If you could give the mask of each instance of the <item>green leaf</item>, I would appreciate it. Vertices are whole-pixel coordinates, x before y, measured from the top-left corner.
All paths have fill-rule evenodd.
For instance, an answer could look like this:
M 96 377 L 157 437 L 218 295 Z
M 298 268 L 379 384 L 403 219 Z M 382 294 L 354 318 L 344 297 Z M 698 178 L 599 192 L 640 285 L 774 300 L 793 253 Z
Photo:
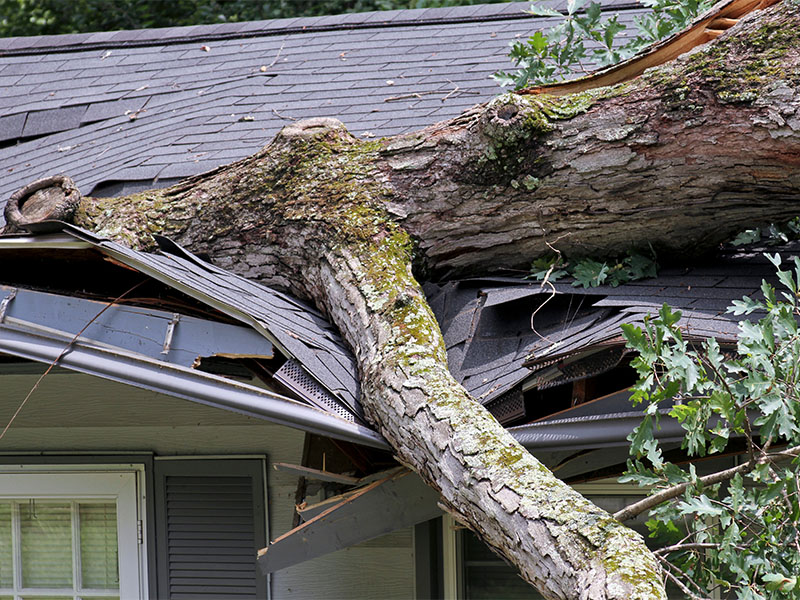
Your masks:
M 573 15 L 580 10 L 582 6 L 586 3 L 586 0 L 568 0 L 567 4 L 567 8 L 569 15 Z
M 657 519 L 650 519 L 645 522 L 648 532 L 648 537 L 653 539 L 655 544 L 659 546 L 665 546 L 673 544 L 681 540 L 684 534 L 672 521 L 664 521 Z
M 561 266 L 561 259 L 557 256 L 541 257 L 534 260 L 531 266 L 531 272 L 529 277 L 535 278 L 536 280 L 541 281 L 547 276 L 549 281 L 555 281 L 567 275 L 567 270 L 557 267 Z
M 634 280 L 642 279 L 657 276 L 658 265 L 653 258 L 637 252 L 631 252 L 625 261 L 630 271 L 631 277 Z
M 681 311 L 678 310 L 672 311 L 670 306 L 665 302 L 659 310 L 659 316 L 662 323 L 668 328 L 674 326 L 681 319 L 682 315 Z
M 725 511 L 721 507 L 714 505 L 711 501 L 704 493 L 697 497 L 691 498 L 678 504 L 679 511 L 681 515 L 694 514 L 700 516 L 704 516 L 715 517 L 720 515 Z
M 595 2 L 591 2 L 586 9 L 585 12 L 588 18 L 591 22 L 596 24 L 600 17 L 602 12 L 602 7 L 600 3 Z
M 534 16 L 545 17 L 550 17 L 563 18 L 563 15 L 559 12 L 553 9 L 543 6 L 536 4 L 531 4 L 530 9 L 523 11 Z
M 755 228 L 746 230 L 738 234 L 730 243 L 735 246 L 739 246 L 757 242 L 761 240 L 761 232 L 760 228 Z
M 633 324 L 623 323 L 621 327 L 623 335 L 626 341 L 626 347 L 642 352 L 648 347 L 648 341 L 641 327 Z
M 613 46 L 615 36 L 626 29 L 626 25 L 619 22 L 616 15 L 605 22 L 602 29 L 602 39 L 607 49 L 611 49 Z
M 763 309 L 763 304 L 749 297 L 745 296 L 740 300 L 734 300 L 729 308 L 728 307 L 726 312 L 736 315 L 751 314 L 753 311 Z
M 766 585 L 766 589 L 770 591 L 791 592 L 795 587 L 797 583 L 797 577 L 789 577 L 776 573 L 767 573 L 762 576 L 762 580 Z
M 536 54 L 543 55 L 545 50 L 548 48 L 548 42 L 547 38 L 543 35 L 541 31 L 536 31 L 534 35 L 528 38 L 527 42 L 530 47 L 534 50 Z
M 576 280 L 572 285 L 577 287 L 581 285 L 585 288 L 596 287 L 602 284 L 606 279 L 609 268 L 606 263 L 601 263 L 591 259 L 582 259 L 575 267 L 572 273 Z

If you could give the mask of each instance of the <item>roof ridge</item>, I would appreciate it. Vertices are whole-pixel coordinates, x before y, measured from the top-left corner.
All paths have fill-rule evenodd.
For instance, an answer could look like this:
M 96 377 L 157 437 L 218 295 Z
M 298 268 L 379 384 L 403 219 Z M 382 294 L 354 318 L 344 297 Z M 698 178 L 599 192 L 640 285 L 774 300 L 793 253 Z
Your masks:
M 72 34 L 0 38 L 0 56 L 33 55 L 54 52 L 72 52 L 115 48 L 181 44 L 197 40 L 209 42 L 283 35 L 376 28 L 416 27 L 507 20 L 527 19 L 531 16 L 522 10 L 530 5 L 530 1 L 434 8 L 406 9 L 308 17 L 302 17 L 217 24 Z M 637 0 L 606 0 L 613 10 L 639 9 Z M 557 10 L 563 3 L 558 0 L 545 0 L 544 4 L 553 4 Z M 490 7 L 497 7 L 496 12 L 491 12 Z

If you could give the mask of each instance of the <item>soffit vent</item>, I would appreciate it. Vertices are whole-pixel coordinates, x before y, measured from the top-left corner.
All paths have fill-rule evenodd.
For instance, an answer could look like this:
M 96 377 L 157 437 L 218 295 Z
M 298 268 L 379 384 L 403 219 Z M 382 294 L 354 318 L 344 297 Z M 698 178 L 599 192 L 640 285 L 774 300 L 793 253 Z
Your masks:
M 579 353 L 563 358 L 550 367 L 536 372 L 536 386 L 541 390 L 582 379 L 596 376 L 606 372 L 616 367 L 629 350 L 621 345 L 615 347 L 607 348 L 587 354 Z
M 356 422 L 356 416 L 352 412 L 314 380 L 299 364 L 292 360 L 287 360 L 274 375 L 274 379 L 314 406 L 352 422 Z
M 503 425 L 514 421 L 526 416 L 524 399 L 521 387 L 518 387 L 506 392 L 490 402 L 486 403 L 485 408 Z

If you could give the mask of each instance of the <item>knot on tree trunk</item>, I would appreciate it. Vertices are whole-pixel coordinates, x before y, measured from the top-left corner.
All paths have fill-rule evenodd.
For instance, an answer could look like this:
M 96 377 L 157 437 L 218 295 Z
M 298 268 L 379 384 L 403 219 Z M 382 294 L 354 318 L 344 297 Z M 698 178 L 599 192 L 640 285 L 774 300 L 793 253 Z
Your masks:
M 459 180 L 484 187 L 488 185 L 502 185 L 517 188 L 520 180 L 528 176 L 540 178 L 550 173 L 549 165 L 539 160 L 543 152 L 542 139 L 554 129 L 550 120 L 539 104 L 517 94 L 504 94 L 489 103 L 473 122 L 470 127 L 475 134 L 473 145 L 465 150 L 463 144 L 459 149 L 464 155 L 465 168 L 456 176 Z
M 25 229 L 29 225 L 52 220 L 71 221 L 75 211 L 82 197 L 80 192 L 70 177 L 60 175 L 39 179 L 25 186 L 13 194 L 8 201 L 5 208 L 4 215 L 7 224 L 4 233 L 11 233 Z
M 337 119 L 326 117 L 315 117 L 317 118 L 304 119 L 283 128 L 276 136 L 276 142 L 284 142 L 291 143 L 297 140 L 307 141 L 322 137 L 331 137 L 350 138 L 352 137 L 343 123 Z

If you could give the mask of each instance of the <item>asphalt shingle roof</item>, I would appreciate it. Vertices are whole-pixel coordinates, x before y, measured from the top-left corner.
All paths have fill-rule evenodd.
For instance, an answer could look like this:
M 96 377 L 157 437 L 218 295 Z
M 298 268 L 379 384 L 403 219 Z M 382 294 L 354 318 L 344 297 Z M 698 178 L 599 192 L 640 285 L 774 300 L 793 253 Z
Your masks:
M 694 339 L 715 338 L 724 343 L 734 344 L 741 320 L 759 318 L 758 314 L 737 316 L 726 312 L 732 301 L 746 296 L 761 297 L 761 285 L 764 280 L 779 288 L 773 267 L 760 251 L 732 251 L 710 263 L 682 269 L 672 268 L 663 270 L 658 277 L 629 283 L 618 287 L 604 286 L 592 288 L 575 287 L 569 282 L 556 282 L 552 299 L 551 289 L 531 280 L 499 277 L 427 285 L 426 290 L 444 335 L 450 369 L 472 395 L 487 403 L 554 364 L 587 351 L 622 344 L 621 323 L 642 324 L 646 315 L 655 313 L 665 303 L 682 312 L 681 328 Z M 781 249 L 788 254 L 797 254 L 800 243 L 793 243 Z M 546 383 L 562 382 L 563 378 Z
M 352 14 L 324 17 L 133 31 L 0 39 L 0 204 L 23 185 L 42 176 L 63 173 L 73 178 L 84 194 L 125 193 L 124 181 L 160 185 L 248 156 L 270 141 L 281 127 L 297 119 L 319 116 L 338 117 L 357 136 L 387 136 L 419 128 L 452 117 L 502 91 L 489 75 L 511 66 L 507 56 L 509 42 L 549 25 L 548 20 L 526 16 L 527 1 L 504 4 Z M 609 5 L 623 10 L 622 19 L 629 22 L 637 12 L 630 1 L 606 0 Z

